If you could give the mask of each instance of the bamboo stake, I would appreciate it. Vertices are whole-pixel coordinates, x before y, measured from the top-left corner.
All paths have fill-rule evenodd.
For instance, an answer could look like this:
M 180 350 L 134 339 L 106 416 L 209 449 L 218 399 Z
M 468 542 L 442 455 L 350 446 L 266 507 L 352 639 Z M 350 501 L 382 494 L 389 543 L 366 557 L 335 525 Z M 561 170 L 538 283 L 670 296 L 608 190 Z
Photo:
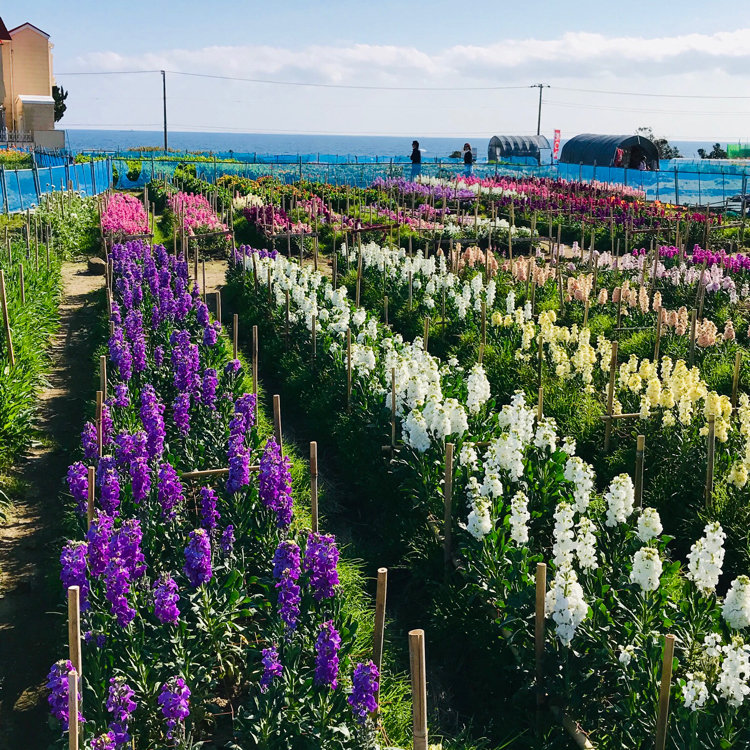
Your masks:
M 252 377 L 253 393 L 257 398 L 258 390 L 258 326 L 253 324 L 252 335 Z
M 69 750 L 78 750 L 79 746 L 79 734 L 78 679 L 77 671 L 73 669 L 68 674 L 68 687 L 69 693 L 68 698 L 69 720 Z
M 452 557 L 452 500 L 453 478 L 454 443 L 446 443 L 445 469 L 444 482 L 444 558 L 445 572 L 447 577 L 449 571 Z
M 21 297 L 21 301 L 22 305 L 26 304 L 25 288 L 24 269 L 23 263 L 19 263 L 19 280 Z
M 96 391 L 96 418 L 97 440 L 98 455 L 101 457 L 103 453 L 103 426 L 102 422 L 103 402 L 103 394 L 101 390 Z
M 661 308 L 657 311 L 656 332 L 656 338 L 654 350 L 653 361 L 655 364 L 658 363 L 662 325 L 662 310 Z
M 636 457 L 634 483 L 635 507 L 639 508 L 642 507 L 644 466 L 645 444 L 645 435 L 637 435 Z
M 206 286 L 206 274 L 205 260 L 202 261 L 202 298 L 205 305 L 206 299 L 206 295 L 207 291 Z
M 311 321 L 311 332 L 312 354 L 313 366 L 315 363 L 316 358 L 317 338 L 317 316 L 312 314 Z
M 690 331 L 689 360 L 690 368 L 694 365 L 696 333 L 697 313 L 695 309 L 691 310 Z
M 68 626 L 69 658 L 78 675 L 82 676 L 81 634 L 80 629 L 80 587 L 75 585 L 68 587 L 67 591 L 68 595 Z
M 426 352 L 428 348 L 429 334 L 429 328 L 430 320 L 429 316 L 426 316 L 424 322 L 424 334 L 423 338 L 424 346 L 424 351 Z
M 668 633 L 665 637 L 660 688 L 659 705 L 656 730 L 655 750 L 664 750 L 666 742 L 671 686 L 674 652 L 675 636 Z
M 222 320 L 222 311 L 221 296 L 221 292 L 217 290 L 215 293 L 216 299 L 216 318 L 221 326 Z
M 392 368 L 391 373 L 391 456 L 393 453 L 393 449 L 395 448 L 396 432 L 396 372 L 395 368 Z
M 706 477 L 705 496 L 706 506 L 710 508 L 712 500 L 714 477 L 715 447 L 715 416 L 711 414 L 708 418 L 707 453 L 707 464 Z
M 536 568 L 536 596 L 535 619 L 535 663 L 536 685 L 536 698 L 537 712 L 539 712 L 545 701 L 544 678 L 544 657 L 545 627 L 546 569 L 546 564 L 539 562 Z
M 613 340 L 612 346 L 607 403 L 607 412 L 608 418 L 605 424 L 605 438 L 604 451 L 608 453 L 612 427 L 612 418 L 615 379 L 617 367 L 617 362 L 618 342 Z
M 388 568 L 380 567 L 377 572 L 377 581 L 375 614 L 373 644 L 373 659 L 379 675 L 382 674 L 382 659 L 384 639 L 385 619 L 387 591 L 387 578 Z M 375 695 L 376 702 L 379 704 L 379 688 Z
M 427 707 L 426 675 L 425 656 L 424 631 L 420 629 L 409 631 L 410 670 L 411 674 L 413 711 L 413 750 L 428 750 Z
M 318 464 L 317 441 L 310 441 L 310 475 L 311 509 L 311 529 L 313 533 L 318 533 L 319 529 L 318 489 Z
M 481 344 L 483 348 L 486 347 L 486 301 L 483 300 L 481 304 Z
M 275 438 L 281 453 L 282 445 L 282 436 L 281 417 L 280 396 L 276 393 L 273 397 L 273 409 L 274 431 Z
M 383 300 L 384 308 L 384 322 L 387 327 L 388 323 L 389 325 L 388 310 L 389 299 L 387 295 L 385 295 Z
M 351 407 L 352 383 L 352 356 L 351 333 L 351 329 L 347 327 L 347 411 L 350 411 Z
M 90 528 L 94 517 L 95 487 L 95 467 L 89 465 L 88 470 L 88 487 L 87 510 L 87 516 L 88 528 Z
M 0 268 L 0 303 L 2 307 L 3 319 L 8 350 L 9 360 L 11 366 L 15 366 L 15 357 L 12 338 L 6 292 L 4 271 Z
M 107 396 L 107 359 L 106 355 L 100 355 L 100 389 L 102 393 L 103 400 L 106 400 Z
M 740 350 L 738 350 L 735 357 L 735 361 L 732 390 L 731 402 L 733 409 L 737 407 L 737 398 L 742 355 Z
M 537 419 L 540 422 L 543 418 L 543 411 L 544 395 L 543 386 L 540 385 L 538 391 Z

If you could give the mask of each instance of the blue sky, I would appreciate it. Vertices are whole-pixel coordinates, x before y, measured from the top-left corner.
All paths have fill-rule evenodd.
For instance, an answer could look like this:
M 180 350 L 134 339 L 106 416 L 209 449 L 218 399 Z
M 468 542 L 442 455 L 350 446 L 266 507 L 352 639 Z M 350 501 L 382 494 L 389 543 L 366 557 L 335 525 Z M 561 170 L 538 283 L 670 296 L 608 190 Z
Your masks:
M 66 4 L 40 0 L 27 10 L 13 5 L 2 13 L 8 28 L 29 20 L 52 35 L 56 72 L 70 94 L 63 126 L 158 128 L 161 117 L 161 78 L 156 74 L 95 76 L 65 75 L 70 73 L 153 69 L 313 83 L 388 86 L 456 86 L 461 90 L 448 92 L 302 88 L 198 78 L 168 73 L 169 120 L 174 129 L 410 135 L 480 135 L 536 132 L 536 91 L 527 87 L 537 81 L 551 84 L 545 91 L 542 132 L 629 132 L 639 125 L 651 125 L 658 132 L 677 139 L 750 140 L 750 29 L 738 27 L 742 13 L 717 13 L 705 2 L 682 1 L 677 12 L 668 3 L 636 2 L 614 5 L 588 0 L 554 3 L 532 0 L 521 3 L 434 0 L 430 2 L 363 2 L 282 0 L 278 2 L 130 2 L 118 4 L 85 0 Z M 516 88 L 488 91 L 467 91 L 470 86 L 507 86 Z M 626 92 L 661 96 L 637 96 L 599 92 Z M 736 98 L 697 99 L 696 94 Z

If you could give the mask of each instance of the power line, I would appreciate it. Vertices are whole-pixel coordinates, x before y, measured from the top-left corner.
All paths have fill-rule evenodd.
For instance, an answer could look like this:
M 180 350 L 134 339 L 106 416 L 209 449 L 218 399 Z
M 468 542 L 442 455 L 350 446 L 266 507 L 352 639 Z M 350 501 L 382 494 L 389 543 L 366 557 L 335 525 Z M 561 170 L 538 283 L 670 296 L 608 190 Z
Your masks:
M 546 105 L 554 107 L 563 107 L 586 110 L 593 110 L 627 112 L 681 115 L 714 116 L 720 115 L 731 116 L 745 116 L 750 115 L 749 111 L 707 111 L 685 110 L 672 110 L 632 107 L 622 107 L 558 101 L 559 100 L 545 100 Z
M 705 99 L 750 99 L 750 96 L 744 95 L 715 95 L 693 94 L 667 94 L 640 92 L 627 92 L 565 87 L 554 86 L 554 88 L 561 91 L 566 91 L 586 93 L 592 93 L 609 95 L 666 98 Z

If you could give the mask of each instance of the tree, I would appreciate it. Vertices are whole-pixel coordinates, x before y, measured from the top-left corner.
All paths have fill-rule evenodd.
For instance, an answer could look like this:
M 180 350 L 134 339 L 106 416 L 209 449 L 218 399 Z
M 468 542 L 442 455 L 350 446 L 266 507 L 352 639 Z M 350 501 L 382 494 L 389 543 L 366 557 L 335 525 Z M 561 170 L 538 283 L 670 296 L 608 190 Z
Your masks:
M 705 149 L 702 148 L 698 149 L 698 153 L 701 159 L 724 159 L 728 158 L 727 151 L 723 149 L 719 143 L 714 143 L 712 151 L 707 153 Z
M 647 126 L 636 128 L 635 134 L 646 138 L 652 141 L 656 147 L 660 159 L 668 159 L 679 158 L 681 155 L 678 148 L 670 145 L 666 138 L 659 138 L 655 137 L 652 128 Z
M 68 96 L 68 92 L 61 86 L 55 86 L 52 87 L 52 93 L 54 100 L 54 121 L 57 122 L 62 118 L 67 108 L 65 101 Z

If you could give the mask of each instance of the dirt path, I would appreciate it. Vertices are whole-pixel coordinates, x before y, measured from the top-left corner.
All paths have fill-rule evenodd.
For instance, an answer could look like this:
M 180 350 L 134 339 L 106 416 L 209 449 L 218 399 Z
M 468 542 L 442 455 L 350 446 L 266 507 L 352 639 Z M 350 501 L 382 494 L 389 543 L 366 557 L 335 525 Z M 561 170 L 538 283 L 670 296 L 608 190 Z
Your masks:
M 64 292 L 61 307 L 61 327 L 51 346 L 53 366 L 48 387 L 39 394 L 37 420 L 38 440 L 20 470 L 20 478 L 27 490 L 11 509 L 8 523 L 0 528 L 0 747 L 36 750 L 48 747 L 53 737 L 48 727 L 46 697 L 44 686 L 47 671 L 55 660 L 67 656 L 65 645 L 65 621 L 62 617 L 58 559 L 61 539 L 59 497 L 67 467 L 78 442 L 86 402 L 92 398 L 91 343 L 87 334 L 96 322 L 96 312 L 92 304 L 92 294 L 103 285 L 103 278 L 86 274 L 86 263 L 64 263 L 62 271 Z

